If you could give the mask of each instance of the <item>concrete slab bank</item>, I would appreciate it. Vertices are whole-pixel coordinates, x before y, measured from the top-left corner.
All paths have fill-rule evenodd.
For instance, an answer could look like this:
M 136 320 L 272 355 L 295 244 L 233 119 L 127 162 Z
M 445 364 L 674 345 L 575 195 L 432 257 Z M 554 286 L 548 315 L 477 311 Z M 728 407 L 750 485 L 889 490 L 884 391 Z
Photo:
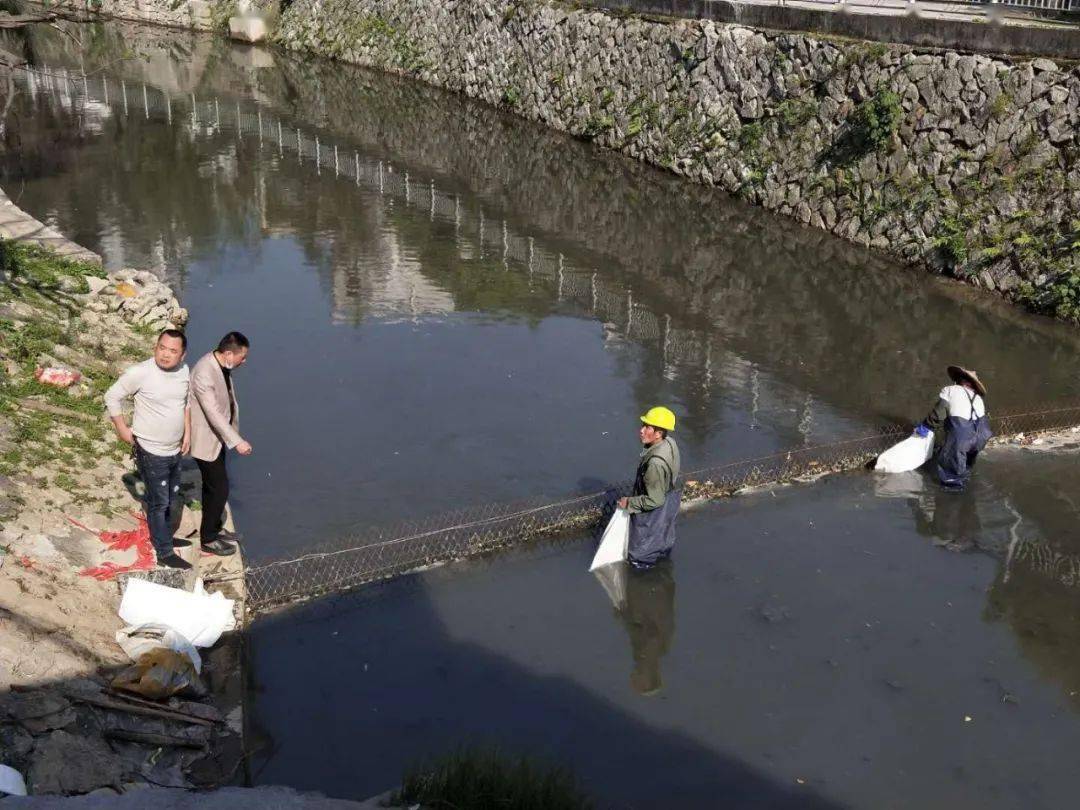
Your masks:
M 371 810 L 384 806 L 378 798 L 360 802 L 328 798 L 317 794 L 301 793 L 283 787 L 262 787 L 258 788 L 227 788 L 204 793 L 191 793 L 177 790 L 147 789 L 124 795 L 102 795 L 75 797 L 35 797 L 0 799 L 0 808 L 16 810 L 141 810 L 150 806 L 158 810 Z

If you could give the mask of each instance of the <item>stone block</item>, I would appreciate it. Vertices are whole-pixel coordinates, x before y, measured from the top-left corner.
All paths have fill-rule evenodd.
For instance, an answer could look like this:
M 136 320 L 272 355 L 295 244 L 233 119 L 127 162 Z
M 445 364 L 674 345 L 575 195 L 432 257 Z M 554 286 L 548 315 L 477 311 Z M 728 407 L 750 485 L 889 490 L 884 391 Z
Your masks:
M 213 24 L 211 5 L 207 0 L 188 0 L 188 7 L 193 27 L 198 28 L 211 28 Z
M 230 17 L 229 22 L 229 31 L 231 39 L 254 44 L 264 42 L 267 38 L 269 31 L 265 20 L 255 16 L 242 16 L 240 17 Z

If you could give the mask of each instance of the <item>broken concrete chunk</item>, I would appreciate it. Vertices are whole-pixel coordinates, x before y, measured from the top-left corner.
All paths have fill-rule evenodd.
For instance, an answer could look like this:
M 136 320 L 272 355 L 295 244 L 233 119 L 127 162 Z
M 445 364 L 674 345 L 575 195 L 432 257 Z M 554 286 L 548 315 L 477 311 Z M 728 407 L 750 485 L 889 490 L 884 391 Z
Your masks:
M 38 743 L 32 756 L 28 782 L 31 794 L 83 794 L 99 788 L 119 785 L 122 776 L 121 764 L 102 740 L 77 736 L 61 731 L 55 731 Z
M 13 719 L 19 721 L 36 718 L 40 718 L 54 714 L 70 707 L 70 702 L 62 696 L 46 691 L 33 691 L 35 692 L 14 693 L 7 705 L 7 713 Z
M 75 723 L 77 716 L 73 708 L 68 707 L 57 712 L 40 717 L 28 718 L 19 721 L 20 725 L 29 733 L 36 736 L 52 730 L 65 728 Z

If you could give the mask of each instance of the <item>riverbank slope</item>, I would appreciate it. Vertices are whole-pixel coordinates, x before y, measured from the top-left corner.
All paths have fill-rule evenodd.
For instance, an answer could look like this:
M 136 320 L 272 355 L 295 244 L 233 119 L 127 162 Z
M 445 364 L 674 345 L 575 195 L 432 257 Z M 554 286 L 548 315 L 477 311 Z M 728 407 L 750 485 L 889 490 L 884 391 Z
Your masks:
M 154 563 L 127 447 L 116 440 L 104 416 L 102 394 L 124 367 L 147 356 L 154 336 L 162 328 L 184 324 L 188 317 L 168 288 L 150 273 L 125 270 L 105 274 L 98 258 L 18 209 L 0 190 L 0 247 L 4 274 L 0 289 L 0 375 L 0 643 L 0 738 L 4 763 L 22 772 L 32 793 L 84 793 L 103 788 L 121 792 L 140 785 L 207 786 L 229 781 L 241 758 L 240 671 L 236 643 L 225 642 L 205 656 L 203 675 L 214 697 L 209 704 L 172 700 L 170 708 L 181 712 L 181 719 L 149 715 L 108 690 L 112 673 L 129 662 L 115 640 L 122 583 L 128 577 L 163 579 Z M 204 579 L 234 572 L 240 559 L 202 561 L 192 545 L 182 551 Z M 183 740 L 183 744 L 148 745 L 129 741 L 133 733 Z M 178 535 L 191 536 L 197 527 L 196 516 L 187 508 Z M 185 500 L 192 503 L 198 477 L 185 476 Z M 172 585 L 191 585 L 176 578 L 164 577 Z

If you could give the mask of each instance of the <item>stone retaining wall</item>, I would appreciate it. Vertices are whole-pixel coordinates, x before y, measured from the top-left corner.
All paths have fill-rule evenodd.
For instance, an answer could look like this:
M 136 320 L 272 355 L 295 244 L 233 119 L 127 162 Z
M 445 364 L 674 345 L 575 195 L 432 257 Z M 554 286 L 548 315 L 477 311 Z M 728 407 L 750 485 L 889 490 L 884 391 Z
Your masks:
M 207 31 L 221 28 L 226 24 L 230 11 L 236 4 L 231 0 L 88 0 L 55 0 L 51 5 L 82 11 L 95 11 L 107 16 L 176 28 Z
M 1046 59 L 1015 61 L 794 33 L 772 33 L 709 20 L 661 20 L 578 8 L 548 0 L 295 0 L 284 9 L 274 38 L 284 47 L 402 74 L 473 97 L 732 194 L 812 226 L 1004 294 L 1035 309 L 1080 321 L 1080 68 L 1065 69 Z M 119 15 L 166 0 L 105 0 L 103 10 Z
M 714 185 L 801 222 L 963 278 L 1064 317 L 1078 318 L 1076 274 L 1080 244 L 1080 172 L 1077 127 L 1080 122 L 1080 70 L 1065 71 L 1046 59 L 1016 62 L 952 53 L 921 53 L 910 47 L 842 41 L 794 33 L 775 34 L 709 21 L 659 21 L 570 8 L 541 0 L 295 0 L 283 13 L 276 39 L 285 47 L 405 74 L 475 97 L 700 182 Z

